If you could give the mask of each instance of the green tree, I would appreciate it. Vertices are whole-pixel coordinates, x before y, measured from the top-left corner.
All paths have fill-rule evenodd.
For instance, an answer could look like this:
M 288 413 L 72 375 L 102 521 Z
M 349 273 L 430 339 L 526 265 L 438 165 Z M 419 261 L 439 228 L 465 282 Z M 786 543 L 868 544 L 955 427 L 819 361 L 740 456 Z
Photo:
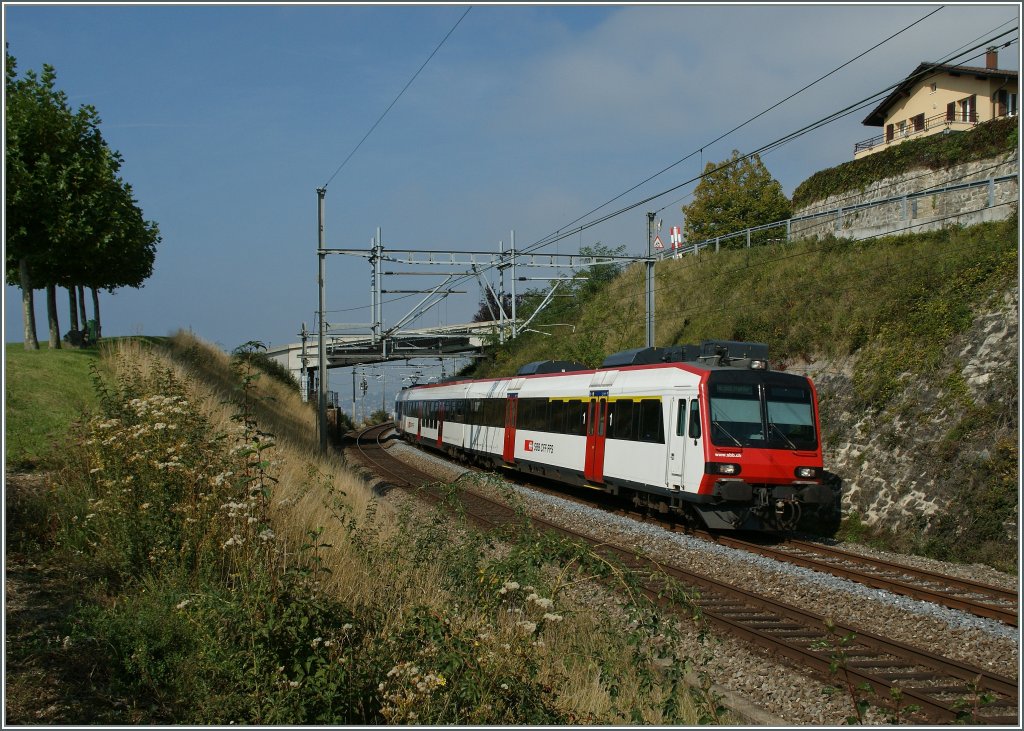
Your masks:
M 61 347 L 56 304 L 56 287 L 68 287 L 73 329 L 78 320 L 76 289 L 90 287 L 93 291 L 94 318 L 99 322 L 97 288 L 111 290 L 125 286 L 138 287 L 151 275 L 159 233 L 156 223 L 145 221 L 128 185 L 118 175 L 122 162 L 120 154 L 110 149 L 99 131 L 100 118 L 95 108 L 87 104 L 72 112 L 65 93 L 57 89 L 55 68 L 45 64 L 40 75 L 31 70 L 19 79 L 14 56 L 6 54 L 6 148 L 7 187 L 5 205 L 6 244 L 5 281 L 22 289 L 25 324 L 25 348 L 37 348 L 31 292 L 38 288 L 46 288 L 51 349 Z
M 624 267 L 621 262 L 597 264 L 581 269 L 577 274 L 581 279 L 577 288 L 577 293 L 585 297 L 595 294 L 616 278 Z M 592 245 L 580 247 L 579 254 L 583 257 L 626 257 L 626 249 L 625 245 L 614 247 L 607 246 L 599 241 Z
M 685 217 L 684 230 L 687 241 L 694 242 L 738 232 L 744 229 L 785 219 L 791 215 L 791 206 L 780 185 L 770 174 L 758 155 L 744 156 L 735 149 L 730 159 L 717 163 L 708 163 L 700 182 L 695 189 L 693 202 L 681 208 Z M 778 234 L 769 231 L 755 233 L 751 242 L 760 243 Z M 746 239 L 736 238 L 722 244 L 737 247 L 746 245 Z

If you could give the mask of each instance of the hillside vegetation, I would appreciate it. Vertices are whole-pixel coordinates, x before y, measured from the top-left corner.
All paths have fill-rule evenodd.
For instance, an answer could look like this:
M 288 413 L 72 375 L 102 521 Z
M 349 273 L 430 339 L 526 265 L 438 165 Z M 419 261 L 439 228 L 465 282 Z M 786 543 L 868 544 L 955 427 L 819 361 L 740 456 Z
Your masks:
M 54 448 L 54 439 L 86 409 L 96 404 L 89 372 L 99 356 L 95 348 L 86 350 L 26 351 L 20 343 L 8 343 L 5 347 L 5 457 L 7 466 L 30 467 L 41 462 Z
M 857 522 L 859 535 L 876 530 L 890 531 L 890 545 L 958 560 L 985 560 L 1007 567 L 1017 552 L 1008 553 L 1016 518 L 1016 362 L 995 365 L 983 393 L 968 386 L 958 354 L 977 317 L 1002 306 L 1003 297 L 1016 288 L 1018 268 L 1017 217 L 1007 221 L 913 235 L 894 236 L 855 241 L 836 238 L 695 255 L 658 263 L 656 271 L 656 345 L 665 346 L 715 338 L 767 342 L 773 367 L 822 374 L 819 385 L 827 459 L 840 464 L 849 490 L 845 508 L 854 520 L 868 519 L 869 529 Z M 643 265 L 635 265 L 588 299 L 570 299 L 538 317 L 539 327 L 555 336 L 531 332 L 491 352 L 474 370 L 476 376 L 510 375 L 522 364 L 545 359 L 577 360 L 596 367 L 607 354 L 644 345 L 645 305 Z M 920 502 L 900 511 L 898 493 L 885 511 L 871 511 L 877 486 L 858 488 L 857 478 L 862 466 L 888 462 L 894 443 L 917 453 L 912 478 L 887 478 L 901 490 L 923 492 Z M 867 451 L 857 441 L 870 439 L 851 427 L 866 420 L 891 437 Z M 906 443 L 916 423 L 945 423 L 944 431 L 925 435 L 929 445 Z M 845 464 L 845 449 L 857 453 L 857 461 Z M 919 393 L 934 391 L 923 408 Z M 972 526 L 975 540 L 963 539 Z
M 796 241 L 784 245 L 718 252 L 706 250 L 695 256 L 659 262 L 656 268 L 656 343 L 659 347 L 711 338 L 767 342 L 776 368 L 817 359 L 874 353 L 877 364 L 865 368 L 858 380 L 861 404 L 881 406 L 890 395 L 893 372 L 933 368 L 937 350 L 948 337 L 968 326 L 974 308 L 1008 287 L 1017 277 L 1017 218 L 1005 222 L 912 235 L 885 237 L 852 242 L 841 238 Z M 513 374 L 520 365 L 539 359 L 575 359 L 595 368 L 607 354 L 644 345 L 645 319 L 644 266 L 635 264 L 588 300 L 564 302 L 539 315 L 538 323 L 557 336 L 528 332 L 515 341 L 490 350 L 490 357 L 481 361 L 472 375 L 482 377 Z M 905 354 L 888 364 L 886 355 L 901 351 Z
M 378 500 L 361 478 L 336 457 L 317 457 L 315 416 L 296 391 L 257 371 L 259 358 L 227 355 L 181 333 L 164 346 L 125 341 L 101 354 L 92 411 L 50 435 L 58 444 L 28 490 L 24 474 L 7 475 L 7 721 L 17 724 L 434 724 L 685 724 L 727 720 L 704 672 L 692 689 L 683 680 L 715 651 L 698 618 L 667 616 L 636 593 L 636 577 L 579 546 L 525 529 L 484 536 L 467 527 L 448 503 L 429 511 L 410 501 Z
M 795 211 L 833 195 L 863 189 L 880 180 L 901 175 L 915 169 L 941 170 L 956 165 L 999 156 L 1018 149 L 1019 126 L 1017 117 L 1005 117 L 980 124 L 967 132 L 933 135 L 905 141 L 879 152 L 815 173 L 794 190 L 792 202 Z

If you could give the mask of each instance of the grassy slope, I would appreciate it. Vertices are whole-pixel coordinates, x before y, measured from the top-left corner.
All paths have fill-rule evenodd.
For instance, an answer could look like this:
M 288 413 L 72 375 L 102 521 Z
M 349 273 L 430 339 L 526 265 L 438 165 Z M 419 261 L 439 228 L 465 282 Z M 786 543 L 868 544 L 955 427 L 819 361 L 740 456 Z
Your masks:
M 54 441 L 58 440 L 83 411 L 96 405 L 89 368 L 98 362 L 98 352 L 96 348 L 80 350 L 73 349 L 26 351 L 21 343 L 8 343 L 5 347 L 5 416 L 6 460 L 8 467 L 32 466 L 43 460 L 52 449 Z
M 127 388 L 123 397 L 178 394 L 172 384 L 188 382 L 189 411 L 150 413 L 142 423 L 167 422 L 143 439 L 126 420 L 116 438 L 79 440 L 53 456 L 55 480 L 16 513 L 31 565 L 44 565 L 68 610 L 52 611 L 53 596 L 33 595 L 39 577 L 18 566 L 16 597 L 23 597 L 13 634 L 10 718 L 58 723 L 257 722 L 310 723 L 314 709 L 331 706 L 324 722 L 383 717 L 398 723 L 415 710 L 423 723 L 462 721 L 538 723 L 559 718 L 621 724 L 629 720 L 693 724 L 702 710 L 673 685 L 677 675 L 654 672 L 653 658 L 672 654 L 678 627 L 643 621 L 624 631 L 620 606 L 604 611 L 577 605 L 571 570 L 548 571 L 546 555 L 571 555 L 528 532 L 495 554 L 466 532 L 447 533 L 447 507 L 433 517 L 370 503 L 369 488 L 336 460 L 316 460 L 313 415 L 293 391 L 263 377 L 247 400 L 262 426 L 275 432 L 277 446 L 255 458 L 214 434 L 239 434 L 238 375 L 232 375 L 227 356 L 187 337 L 178 337 L 155 359 L 138 346 L 118 348 L 104 364 L 107 384 Z M 182 533 L 183 546 L 195 538 L 210 550 L 198 566 L 219 566 L 232 531 L 251 531 L 238 545 L 260 547 L 255 528 L 233 512 L 249 490 L 253 470 L 276 475 L 253 484 L 272 485 L 271 525 L 288 550 L 284 566 L 296 575 L 316 577 L 313 595 L 292 591 L 280 615 L 262 610 L 279 603 L 247 592 L 284 585 L 284 579 L 237 582 L 227 593 L 199 572 L 153 561 L 155 547 L 178 522 L 169 516 L 196 512 L 202 500 L 174 504 L 164 517 L 165 502 L 182 490 L 229 491 L 211 502 L 211 523 Z M 551 611 L 565 609 L 564 623 L 552 621 L 536 646 L 494 592 L 511 577 L 558 601 Z M 405 661 L 444 671 L 444 699 L 408 698 L 395 708 L 378 690 Z M 174 443 L 175 469 L 138 457 L 138 449 Z M 55 367 L 78 369 L 71 353 L 43 353 Z M 347 665 L 332 654 L 351 640 L 355 659 Z M 81 430 L 94 436 L 110 427 L 102 415 Z M 211 426 L 187 431 L 194 414 L 207 414 Z M 573 553 L 568 566 L 604 569 Z M 220 482 L 211 473 L 227 465 L 237 478 Z M 301 562 L 313 536 L 317 545 L 309 567 Z M 210 463 L 192 464 L 192 457 L 206 449 Z M 338 692 L 361 693 L 359 707 Z M 69 635 L 55 652 L 49 638 Z M 91 391 L 87 378 L 69 390 Z M 137 531 L 146 519 L 162 529 Z M 24 389 L 27 399 L 41 395 L 44 389 Z M 263 576 L 247 568 L 229 576 Z M 83 467 L 103 464 L 99 478 Z M 93 574 L 106 579 L 72 585 Z M 143 573 L 125 573 L 136 561 Z M 128 550 L 137 539 L 145 551 Z M 96 643 L 108 650 L 94 657 Z
M 1017 220 L 1003 223 L 855 242 L 844 240 L 802 241 L 780 246 L 725 251 L 659 263 L 656 273 L 656 343 L 661 346 L 710 339 L 748 340 L 768 343 L 775 366 L 823 356 L 833 357 L 889 351 L 894 342 L 911 348 L 896 365 L 900 369 L 921 370 L 930 366 L 939 346 L 970 323 L 970 312 L 993 295 L 1004 291 L 1017 277 Z M 535 360 L 575 358 L 596 366 L 605 354 L 644 345 L 645 312 L 642 267 L 633 266 L 580 309 L 574 320 L 547 320 L 570 323 L 573 328 L 555 328 L 556 338 L 531 333 L 493 352 L 493 358 L 481 361 L 477 375 L 511 375 L 521 365 Z M 866 401 L 885 398 L 882 380 L 892 377 L 887 366 L 857 382 Z M 550 317 L 565 318 L 565 312 Z
M 836 445 L 850 439 L 851 422 L 870 414 L 871 422 L 901 438 L 901 424 L 909 424 L 926 443 L 907 451 L 918 456 L 922 481 L 934 480 L 949 507 L 933 521 L 931 535 L 914 541 L 879 537 L 886 546 L 947 559 L 992 562 L 992 556 L 1006 549 L 1004 522 L 1014 520 L 1016 501 L 1008 502 L 1017 479 L 1015 443 L 1000 435 L 1017 429 L 1015 393 L 1000 380 L 993 380 L 994 393 L 971 398 L 963 384 L 958 344 L 978 314 L 997 307 L 1018 278 L 1017 218 L 1005 222 L 857 242 L 843 240 L 805 241 L 779 246 L 709 253 L 657 265 L 656 344 L 696 343 L 703 339 L 734 339 L 768 343 L 773 368 L 800 368 L 803 363 L 852 363 L 852 375 L 838 378 L 839 393 L 819 382 L 825 444 Z M 596 366 L 605 354 L 644 345 L 644 294 L 642 269 L 634 266 L 583 306 L 572 319 L 564 311 L 548 322 L 568 322 L 572 327 L 555 329 L 558 338 L 529 334 L 500 349 L 477 367 L 481 376 L 509 375 L 524 363 L 546 359 L 578 359 Z M 966 525 L 977 535 L 979 519 L 988 522 L 988 546 L 957 539 Z M 949 425 L 926 436 L 921 426 L 948 416 L 945 401 L 958 404 Z M 927 404 L 917 389 L 933 394 Z

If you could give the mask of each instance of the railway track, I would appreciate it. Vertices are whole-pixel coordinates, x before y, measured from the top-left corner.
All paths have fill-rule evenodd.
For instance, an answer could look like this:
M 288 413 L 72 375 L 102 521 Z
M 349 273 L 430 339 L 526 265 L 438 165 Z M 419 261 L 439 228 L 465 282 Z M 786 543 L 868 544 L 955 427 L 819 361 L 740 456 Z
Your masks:
M 1018 626 L 1018 592 L 1007 589 L 861 555 L 835 547 L 809 541 L 788 539 L 777 545 L 769 545 L 727 536 L 713 536 L 715 542 L 855 581 L 862 584 L 967 612 L 979 616 L 998 620 L 1012 626 Z
M 789 539 L 774 543 L 699 529 L 681 528 L 680 524 L 657 517 L 604 504 L 589 497 L 580 497 L 565 488 L 553 489 L 531 481 L 530 488 L 564 499 L 610 510 L 624 516 L 656 524 L 670 531 L 685 530 L 688 534 L 726 546 L 829 574 L 875 588 L 952 608 L 978 616 L 997 620 L 1014 627 L 1019 626 L 1019 599 L 1017 591 L 866 556 L 832 546 L 805 540 Z
M 447 495 L 440 487 L 435 477 L 413 467 L 389 454 L 387 442 L 382 438 L 392 427 L 391 423 L 370 427 L 359 434 L 356 439 L 356 449 L 361 459 L 378 473 L 387 476 L 386 484 L 415 491 L 422 497 L 434 504 L 446 499 Z M 468 517 L 485 528 L 496 528 L 515 521 L 515 515 L 506 507 L 468 491 L 459 491 L 458 497 Z
M 834 668 L 845 674 L 853 686 L 869 685 L 881 698 L 888 698 L 895 687 L 902 693 L 904 706 L 917 705 L 919 718 L 949 724 L 968 714 L 973 723 L 1016 725 L 1018 717 L 1018 682 L 977 667 L 896 642 L 857 627 L 834 623 L 828 618 L 743 589 L 718 582 L 714 578 L 647 559 L 631 549 L 608 543 L 606 539 L 582 534 L 532 516 L 529 520 L 534 527 L 588 543 L 593 549 L 610 555 L 643 575 L 652 576 L 644 590 L 655 601 L 662 596 L 666 581 L 672 580 L 696 592 L 696 602 L 709 623 L 809 669 L 830 683 Z M 411 467 L 389 454 L 380 439 L 387 427 L 371 429 L 356 443 L 360 453 L 378 469 L 395 477 L 397 487 L 419 488 L 423 484 L 436 483 L 436 479 Z M 461 490 L 457 493 L 467 517 L 484 526 L 506 525 L 523 520 L 508 507 L 479 494 Z M 440 491 L 420 490 L 421 494 L 440 496 Z

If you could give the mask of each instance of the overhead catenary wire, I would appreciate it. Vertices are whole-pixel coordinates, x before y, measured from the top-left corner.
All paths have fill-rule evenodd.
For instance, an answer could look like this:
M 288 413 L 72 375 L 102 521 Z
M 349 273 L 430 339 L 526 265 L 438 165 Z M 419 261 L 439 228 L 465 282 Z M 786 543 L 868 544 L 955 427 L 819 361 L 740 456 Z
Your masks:
M 525 255 L 569 237 L 580 234 L 584 231 L 697 181 L 708 175 L 721 170 L 736 162 L 731 160 L 674 186 L 611 212 L 599 218 L 568 230 L 563 227 L 522 249 L 517 249 L 516 255 Z M 741 160 L 774 150 L 808 133 L 858 111 L 875 103 L 903 83 L 902 79 L 854 103 L 832 113 L 741 156 Z M 934 63 L 924 72 L 953 64 L 961 65 L 980 56 L 961 58 L 974 51 L 986 47 L 994 41 L 1018 30 L 1014 28 L 997 34 L 964 50 L 962 46 L 943 60 Z M 334 311 L 349 312 L 369 309 L 368 305 Z M 466 275 L 453 281 L 453 285 L 466 281 L 473 275 Z M 383 304 L 389 304 L 407 299 L 409 295 L 389 300 Z M 486 265 L 480 271 L 487 271 L 499 265 Z M 1003 48 L 1018 40 L 1012 39 L 1003 45 Z M 573 221 L 578 222 L 589 213 Z M 598 210 L 607 203 L 593 210 Z M 1003 23 L 997 29 L 1007 24 Z
M 812 82 L 729 130 L 680 159 L 606 202 L 579 217 L 567 225 L 571 226 L 599 210 L 696 155 L 700 155 L 700 165 L 703 169 L 703 154 L 704 150 L 788 101 L 876 49 L 927 19 L 944 8 L 941 6 L 886 38 Z
M 441 48 L 473 7 L 469 5 L 459 18 L 401 90 L 373 124 L 363 137 L 322 186 L 324 190 L 345 166 L 385 117 Z
M 814 130 L 857 112 L 876 103 L 905 81 L 901 80 L 850 105 L 784 136 L 757 149 L 740 156 L 739 160 L 730 160 L 674 186 L 616 210 L 592 221 L 567 231 L 563 227 L 523 249 L 521 253 L 526 254 L 604 222 L 702 179 L 742 160 L 776 149 Z M 950 65 L 951 61 L 990 44 L 997 39 L 1017 30 L 1013 29 L 996 35 L 964 52 L 930 65 L 928 69 L 921 72 L 922 77 L 928 71 Z M 967 61 L 978 57 L 972 57 L 960 61 L 958 66 Z

